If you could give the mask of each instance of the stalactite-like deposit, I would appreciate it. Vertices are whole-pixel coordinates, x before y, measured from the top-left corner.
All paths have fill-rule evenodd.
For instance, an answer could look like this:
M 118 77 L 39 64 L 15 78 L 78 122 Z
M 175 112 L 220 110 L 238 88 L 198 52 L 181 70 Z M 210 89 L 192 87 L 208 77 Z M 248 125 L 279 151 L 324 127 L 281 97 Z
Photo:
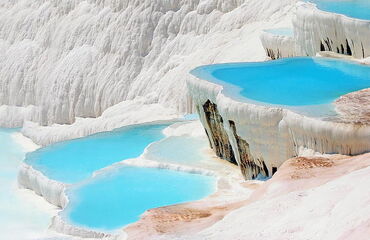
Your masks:
M 370 20 L 357 19 L 334 13 L 322 11 L 312 4 L 308 3 L 298 2 L 297 9 L 293 21 L 294 36 L 286 36 L 277 34 L 273 34 L 263 31 L 260 37 L 267 56 L 274 60 L 282 57 L 301 56 L 314 56 L 321 51 L 331 51 L 340 54 L 351 56 L 360 59 L 370 57 L 370 26 Z
M 261 35 L 260 36 L 261 42 L 266 52 L 266 55 L 273 60 L 281 58 L 292 57 L 296 55 L 295 50 L 295 44 L 296 44 L 294 39 L 293 36 L 287 36 L 275 34 L 269 32 L 263 31 Z
M 315 5 L 308 3 L 299 3 L 297 9 L 293 22 L 296 43 L 297 55 L 306 55 L 313 56 L 320 51 L 332 51 L 338 53 L 352 56 L 356 58 L 365 58 L 370 56 L 370 41 L 368 36 L 370 35 L 370 21 L 357 19 L 334 13 L 327 12 L 317 9 Z

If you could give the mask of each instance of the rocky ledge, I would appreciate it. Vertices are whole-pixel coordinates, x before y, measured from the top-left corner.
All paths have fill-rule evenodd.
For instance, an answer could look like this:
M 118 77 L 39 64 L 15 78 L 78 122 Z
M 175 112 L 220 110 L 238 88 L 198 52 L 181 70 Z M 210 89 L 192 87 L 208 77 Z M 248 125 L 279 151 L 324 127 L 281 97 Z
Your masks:
M 341 122 L 350 123 L 364 125 L 370 125 L 370 88 L 350 93 L 342 96 L 337 100 L 335 102 L 336 110 L 340 115 L 339 117 Z

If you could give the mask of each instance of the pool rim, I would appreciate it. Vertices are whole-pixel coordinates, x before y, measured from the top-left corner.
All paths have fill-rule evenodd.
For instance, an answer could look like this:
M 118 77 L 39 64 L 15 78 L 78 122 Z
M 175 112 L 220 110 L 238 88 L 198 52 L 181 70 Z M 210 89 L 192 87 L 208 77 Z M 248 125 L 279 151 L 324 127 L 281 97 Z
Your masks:
M 349 92 L 334 99 L 328 103 L 299 105 L 277 104 L 255 100 L 241 95 L 240 92 L 243 88 L 237 85 L 235 85 L 219 79 L 213 76 L 213 70 L 221 70 L 216 68 L 219 66 L 225 66 L 225 68 L 242 67 L 255 67 L 283 64 L 285 65 L 292 61 L 299 60 L 305 60 L 310 59 L 314 61 L 317 60 L 322 60 L 332 62 L 339 62 L 351 65 L 356 65 L 360 67 L 365 67 L 370 69 L 370 66 L 367 65 L 352 59 L 345 59 L 332 57 L 314 56 L 294 56 L 296 57 L 291 57 L 274 60 L 261 61 L 243 62 L 233 62 L 209 64 L 199 66 L 189 71 L 190 74 L 193 78 L 207 82 L 218 86 L 222 95 L 235 101 L 241 103 L 251 104 L 263 107 L 292 110 L 304 116 L 300 111 L 308 111 L 309 112 L 314 109 L 324 108 L 318 113 L 313 113 L 313 115 L 306 115 L 307 117 L 332 117 L 337 115 L 337 113 L 333 115 L 333 111 L 336 112 L 334 104 L 336 100 L 345 95 L 354 92 Z M 330 114 L 327 116 L 322 114 L 328 110 Z M 227 93 L 225 93 L 227 87 L 229 88 Z M 364 88 L 357 91 L 363 90 L 368 88 Z
M 297 7 L 309 7 L 316 11 L 319 11 L 320 14 L 326 14 L 335 15 L 336 17 L 340 17 L 350 21 L 356 21 L 369 24 L 370 26 L 370 17 L 369 19 L 365 19 L 353 17 L 347 15 L 342 13 L 332 12 L 321 9 L 314 3 L 309 0 L 298 0 L 296 4 Z

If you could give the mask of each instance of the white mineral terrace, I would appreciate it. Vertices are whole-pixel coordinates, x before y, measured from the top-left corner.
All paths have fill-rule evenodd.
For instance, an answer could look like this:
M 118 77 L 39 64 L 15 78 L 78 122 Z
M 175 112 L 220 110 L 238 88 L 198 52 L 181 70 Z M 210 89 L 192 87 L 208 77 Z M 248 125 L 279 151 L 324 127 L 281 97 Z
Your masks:
M 295 46 L 295 42 L 294 35 L 285 35 L 281 34 L 278 32 L 269 32 L 265 30 L 265 31 L 262 32 L 260 36 L 261 42 L 265 49 L 268 57 L 272 59 L 274 59 L 290 57 L 296 56 Z
M 123 166 L 129 166 L 166 169 L 177 171 L 216 177 L 218 182 L 218 188 L 215 195 L 225 195 L 224 198 L 231 202 L 240 200 L 240 196 L 246 197 L 251 190 L 246 189 L 240 185 L 242 179 L 238 169 L 235 165 L 227 164 L 223 161 L 215 157 L 212 152 L 206 151 L 203 156 L 208 156 L 201 164 L 196 162 L 192 163 L 177 164 L 174 158 L 174 163 L 159 162 L 150 159 L 150 144 L 141 156 L 135 159 L 131 159 L 116 163 L 103 169 L 94 172 L 92 179 Z M 18 183 L 21 188 L 33 190 L 37 195 L 41 196 L 47 201 L 63 210 L 68 204 L 69 200 L 66 192 L 73 184 L 67 184 L 50 179 L 41 172 L 36 170 L 26 163 L 22 163 L 18 175 Z M 63 217 L 58 214 L 52 217 L 50 229 L 60 233 L 83 238 L 125 239 L 126 233 L 121 229 L 111 232 L 100 231 L 74 225 L 69 222 Z M 166 136 L 165 140 L 174 137 L 194 137 L 195 139 L 206 140 L 206 137 L 199 121 L 190 121 L 171 125 L 163 131 Z M 215 199 L 218 204 L 222 202 L 218 197 L 211 196 L 199 201 L 206 203 L 208 198 Z M 19 139 L 24 142 L 24 136 Z
M 366 89 L 341 96 L 333 103 L 336 119 L 319 119 L 281 107 L 238 101 L 223 93 L 223 86 L 189 75 L 192 69 L 205 64 L 260 61 L 297 56 L 326 56 L 346 59 L 370 65 L 370 20 L 362 20 L 331 12 L 321 10 L 313 4 L 295 0 L 6 0 L 0 0 L 0 126 L 8 128 L 19 127 L 19 132 L 10 135 L 16 146 L 24 148 L 10 167 L 14 176 L 6 176 L 7 195 L 0 191 L 0 240 L 76 240 L 89 239 L 144 240 L 217 240 L 234 239 L 273 240 L 368 240 L 370 235 L 370 105 L 370 90 Z M 217 177 L 217 191 L 201 200 L 146 210 L 137 222 L 110 232 L 95 230 L 75 225 L 64 218 L 61 212 L 70 202 L 67 192 L 71 185 L 53 180 L 21 160 L 26 152 L 51 144 L 135 124 L 181 119 L 187 113 L 198 113 L 200 120 L 176 123 L 164 130 L 165 138 L 149 145 L 139 157 L 116 163 L 93 172 L 92 179 L 123 166 L 157 168 Z M 201 150 L 206 159 L 195 163 L 162 162 L 152 158 L 151 151 L 156 144 L 173 147 L 165 142 L 174 137 L 193 137 L 207 142 L 207 134 L 211 148 Z M 211 126 L 205 108 L 207 103 L 213 117 Z M 228 150 L 217 157 L 220 146 Z M 283 28 L 292 29 L 292 34 L 284 34 Z
M 330 51 L 341 54 L 350 55 L 358 59 L 362 59 L 370 57 L 370 20 L 358 19 L 341 14 L 319 10 L 315 4 L 307 2 L 299 1 L 296 5 L 296 10 L 292 22 L 293 26 L 294 36 L 285 36 L 278 33 L 274 34 L 263 32 L 260 37 L 263 45 L 268 55 L 273 59 L 282 57 L 297 56 L 314 56 L 321 51 Z
M 23 120 L 32 121 L 40 125 L 71 124 L 76 127 L 68 134 L 92 134 L 91 130 L 79 130 L 89 124 L 87 119 L 98 118 L 99 125 L 90 128 L 105 128 L 109 131 L 113 122 L 126 119 L 123 115 L 127 113 L 123 102 L 138 102 L 139 108 L 143 104 L 150 106 L 162 105 L 155 111 L 160 114 L 166 107 L 177 113 L 191 112 L 192 104 L 186 93 L 186 79 L 190 70 L 197 66 L 213 62 L 230 61 L 262 60 L 264 56 L 258 37 L 261 29 L 288 21 L 294 0 L 277 0 L 273 1 L 245 0 L 232 1 L 228 0 L 190 0 L 171 1 L 155 0 L 107 0 L 103 1 L 95 0 L 48 1 L 44 0 L 19 0 L 15 1 L 1 1 L 0 6 L 0 84 L 1 88 L 0 101 L 0 126 L 19 127 L 23 125 Z M 47 138 L 49 134 L 41 136 L 34 135 L 46 133 L 27 125 L 35 131 L 26 131 L 31 138 Z M 51 142 L 57 133 L 53 132 Z
M 314 55 L 318 52 L 327 50 L 353 56 L 360 59 L 370 57 L 370 20 L 362 20 L 349 17 L 339 14 L 322 11 L 315 7 L 315 5 L 308 3 L 300 3 L 297 7 L 297 11 L 293 21 L 295 36 L 297 44 L 297 54 L 302 55 Z
M 366 124 L 359 125 L 353 122 L 347 123 L 333 122 L 305 116 L 284 108 L 266 106 L 237 101 L 225 95 L 222 91 L 223 87 L 205 80 L 190 76 L 187 82 L 189 90 L 200 115 L 200 119 L 207 131 L 209 135 L 213 133 L 211 127 L 208 123 L 203 108 L 204 104 L 209 101 L 217 105 L 217 109 L 223 120 L 222 125 L 227 134 L 228 140 L 231 145 L 238 164 L 242 165 L 241 159 L 239 153 L 240 152 L 235 135 L 229 121 L 234 121 L 237 135 L 248 143 L 251 156 L 250 161 L 263 168 L 261 161 L 267 166 L 269 177 L 273 174 L 275 169 L 281 166 L 287 159 L 307 153 L 307 151 L 314 153 L 335 153 L 347 155 L 353 155 L 365 153 L 370 150 L 370 126 Z M 216 143 L 212 141 L 212 135 L 210 139 L 212 147 L 216 150 Z M 246 178 L 251 178 L 251 175 L 247 175 Z

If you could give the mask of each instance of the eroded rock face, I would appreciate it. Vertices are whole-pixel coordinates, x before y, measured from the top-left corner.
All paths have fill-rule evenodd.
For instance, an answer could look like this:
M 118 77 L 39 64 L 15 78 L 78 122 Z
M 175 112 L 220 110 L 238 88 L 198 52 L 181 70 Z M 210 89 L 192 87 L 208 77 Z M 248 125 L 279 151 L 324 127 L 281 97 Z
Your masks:
M 223 120 L 217 109 L 217 105 L 208 100 L 203 106 L 203 108 L 206 118 L 207 123 L 211 132 L 206 131 L 208 137 L 211 143 L 211 146 L 214 150 L 217 156 L 228 161 L 232 163 L 237 164 L 228 136 L 223 126 Z
M 282 58 L 281 54 L 279 49 L 278 48 L 276 55 L 273 49 L 267 48 L 266 51 L 267 56 L 271 58 L 272 60 L 276 60 L 277 59 Z
M 295 47 L 294 47 L 296 43 L 294 38 L 291 36 L 280 35 L 271 33 L 264 31 L 260 34 L 260 39 L 263 46 L 266 52 L 266 55 L 273 60 L 279 59 L 282 58 L 291 57 L 296 55 L 295 51 Z
M 210 142 L 211 147 L 213 148 L 217 156 L 230 162 L 239 165 L 242 173 L 245 179 L 251 179 L 256 178 L 260 173 L 264 176 L 269 176 L 268 169 L 263 159 L 254 159 L 251 153 L 248 142 L 243 139 L 237 134 L 237 130 L 234 121 L 230 120 L 225 122 L 219 113 L 217 109 L 217 105 L 213 103 L 208 99 L 204 105 L 203 103 L 203 109 L 206 120 L 206 124 L 208 125 L 208 131 L 206 127 L 206 132 Z M 230 138 L 234 138 L 236 145 L 233 150 L 230 140 Z M 233 134 L 229 136 L 226 130 L 227 126 Z M 228 123 L 228 126 L 223 125 Z
M 243 176 L 247 179 L 252 179 L 256 178 L 260 173 L 264 176 L 269 176 L 268 169 L 266 165 L 263 160 L 264 159 L 254 159 L 250 151 L 248 142 L 243 139 L 239 136 L 238 136 L 236 128 L 235 123 L 234 121 L 229 120 L 229 125 L 233 132 L 233 134 L 236 140 L 239 156 L 239 165 L 241 169 Z

